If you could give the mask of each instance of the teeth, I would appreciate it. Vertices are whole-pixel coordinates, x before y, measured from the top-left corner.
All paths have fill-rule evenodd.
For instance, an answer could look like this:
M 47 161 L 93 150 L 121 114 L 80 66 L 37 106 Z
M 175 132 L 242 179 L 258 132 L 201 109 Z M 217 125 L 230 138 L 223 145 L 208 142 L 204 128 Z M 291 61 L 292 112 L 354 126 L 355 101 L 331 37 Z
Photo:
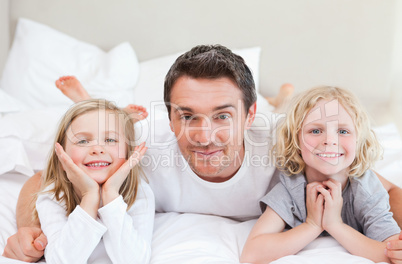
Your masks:
M 86 166 L 91 167 L 96 167 L 107 166 L 111 164 L 109 163 L 101 162 L 99 163 L 91 163 L 86 165 Z
M 320 156 L 318 157 L 331 158 L 338 157 L 342 155 L 338 153 L 336 154 L 330 154 L 320 153 L 316 155 Z

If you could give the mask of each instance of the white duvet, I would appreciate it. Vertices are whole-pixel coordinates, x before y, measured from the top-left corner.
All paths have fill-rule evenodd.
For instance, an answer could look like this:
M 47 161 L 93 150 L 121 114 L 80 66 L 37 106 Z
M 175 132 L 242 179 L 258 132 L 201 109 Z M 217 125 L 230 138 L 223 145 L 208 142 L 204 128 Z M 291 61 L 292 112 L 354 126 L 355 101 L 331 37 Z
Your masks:
M 255 221 L 240 222 L 216 216 L 191 214 L 167 213 L 156 214 L 152 248 L 153 249 L 151 264 L 179 264 L 183 263 L 196 264 L 234 264 L 239 263 L 238 258 L 246 238 Z M 317 239 L 296 255 L 283 258 L 272 263 L 306 264 L 315 263 L 374 263 L 369 260 L 351 255 L 344 250 L 334 239 L 327 237 Z M 8 173 L 0 176 L 0 249 L 2 253 L 8 237 L 16 231 L 15 212 L 16 203 L 20 188 L 27 178 L 26 176 L 18 173 Z M 25 263 L 23 262 L 0 257 L 0 263 Z

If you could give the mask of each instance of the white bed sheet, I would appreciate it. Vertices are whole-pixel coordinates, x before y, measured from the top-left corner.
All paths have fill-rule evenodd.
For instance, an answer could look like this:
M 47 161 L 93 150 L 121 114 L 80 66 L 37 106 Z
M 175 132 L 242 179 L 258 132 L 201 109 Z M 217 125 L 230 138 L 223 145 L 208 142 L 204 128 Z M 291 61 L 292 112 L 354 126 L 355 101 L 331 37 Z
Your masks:
M 229 219 L 215 216 L 191 214 L 165 213 L 156 215 L 151 264 L 176 264 L 180 263 L 203 264 L 234 264 L 239 263 L 238 258 L 248 233 L 254 224 L 255 220 L 240 223 Z M 296 255 L 283 258 L 273 263 L 280 264 L 293 264 L 328 263 L 332 264 L 339 263 L 374 263 L 366 259 L 350 255 L 333 238 L 318 238 L 301 252 Z M 28 177 L 17 173 L 9 173 L 0 176 L 0 209 L 1 213 L 0 250 L 2 251 L 9 236 L 16 232 L 15 213 L 15 205 L 20 188 Z M 0 263 L 25 263 L 23 262 L 0 257 Z
M 215 216 L 191 214 L 163 213 L 156 216 L 152 247 L 153 251 L 151 264 L 176 264 L 187 263 L 196 264 L 200 263 L 223 264 L 234 264 L 239 263 L 238 259 L 247 236 L 255 221 L 239 222 L 229 219 Z M 369 260 L 351 255 L 333 239 L 328 237 L 317 239 L 296 255 L 286 257 L 274 262 L 276 264 L 293 264 L 328 263 L 333 264 L 344 263 L 374 263 Z M 28 177 L 18 172 L 11 172 L 0 175 L 0 252 L 2 252 L 8 237 L 16 232 L 15 209 L 18 196 L 21 187 Z M 400 176 L 402 167 L 402 143 L 395 125 L 391 124 L 375 129 L 384 147 L 384 160 L 377 163 L 376 169 L 384 176 L 396 184 L 402 187 L 402 177 Z M 24 263 L 0 257 L 0 263 Z
M 247 236 L 255 221 L 239 222 L 225 218 L 207 215 L 168 213 L 162 213 L 156 215 L 153 239 L 153 251 L 151 264 L 176 264 L 180 263 L 203 264 L 234 264 L 239 263 L 238 258 Z M 341 263 L 374 263 L 366 259 L 350 255 L 333 238 L 319 238 L 295 256 L 289 256 L 273 262 L 279 264 Z M 0 210 L 1 214 L 0 231 L 0 249 L 2 253 L 8 237 L 16 231 L 15 212 L 16 201 L 21 187 L 27 178 L 24 174 L 14 173 L 0 174 Z M 23 262 L 0 257 L 0 263 L 25 263 Z

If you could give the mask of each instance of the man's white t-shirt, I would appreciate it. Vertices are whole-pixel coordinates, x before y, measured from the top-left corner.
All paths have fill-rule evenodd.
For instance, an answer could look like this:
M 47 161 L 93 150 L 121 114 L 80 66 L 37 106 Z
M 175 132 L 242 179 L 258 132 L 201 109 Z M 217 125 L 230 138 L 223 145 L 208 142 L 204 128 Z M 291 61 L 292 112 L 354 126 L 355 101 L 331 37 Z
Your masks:
M 168 117 L 166 112 L 151 111 L 151 116 L 146 121 L 136 125 L 137 140 L 141 142 L 146 141 L 147 151 L 141 163 L 142 168 L 155 195 L 156 211 L 163 212 L 196 213 L 223 216 L 242 221 L 256 218 L 261 215 L 259 200 L 266 194 L 275 169 L 274 162 L 272 158 L 273 127 L 276 123 L 269 119 L 259 123 L 264 125 L 255 125 L 250 129 L 245 131 L 245 155 L 239 170 L 230 180 L 220 183 L 214 183 L 203 180 L 194 173 L 181 153 L 174 133 L 170 130 Z

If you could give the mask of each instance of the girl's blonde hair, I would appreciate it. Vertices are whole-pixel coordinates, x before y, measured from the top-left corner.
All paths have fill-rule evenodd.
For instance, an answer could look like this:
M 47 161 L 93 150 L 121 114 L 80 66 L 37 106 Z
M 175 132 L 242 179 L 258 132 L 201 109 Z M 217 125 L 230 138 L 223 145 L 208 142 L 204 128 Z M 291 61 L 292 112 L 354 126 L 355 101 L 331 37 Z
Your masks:
M 128 114 L 116 106 L 111 102 L 101 99 L 92 99 L 77 103 L 67 111 L 61 120 L 58 128 L 54 144 L 57 142 L 65 149 L 67 138 L 67 130 L 75 119 L 80 116 L 89 112 L 103 110 L 109 113 L 115 114 L 118 118 L 120 124 L 123 124 L 126 143 L 127 148 L 126 159 L 134 152 L 134 143 L 135 139 L 133 123 Z M 42 175 L 42 191 L 49 185 L 54 184 L 54 187 L 47 192 L 54 193 L 54 197 L 57 201 L 65 203 L 66 214 L 69 215 L 81 201 L 73 188 L 72 184 L 67 177 L 66 173 L 63 169 L 62 165 L 57 156 L 53 148 L 50 153 L 46 168 Z M 127 210 L 132 206 L 136 198 L 138 186 L 140 181 L 139 176 L 140 170 L 138 165 L 131 169 L 126 179 L 120 188 L 119 192 L 128 206 Z
M 305 164 L 301 155 L 301 149 L 298 135 L 302 128 L 302 125 L 309 111 L 321 100 L 332 100 L 336 99 L 345 109 L 351 117 L 354 123 L 357 133 L 356 157 L 350 166 L 349 176 L 359 176 L 363 175 L 365 171 L 371 168 L 374 164 L 382 155 L 382 149 L 371 127 L 369 118 L 358 99 L 350 91 L 336 87 L 323 86 L 310 89 L 296 96 L 290 104 L 285 120 L 278 126 L 278 135 L 274 151 L 276 158 L 276 166 L 282 170 L 289 174 L 297 174 L 304 171 Z

